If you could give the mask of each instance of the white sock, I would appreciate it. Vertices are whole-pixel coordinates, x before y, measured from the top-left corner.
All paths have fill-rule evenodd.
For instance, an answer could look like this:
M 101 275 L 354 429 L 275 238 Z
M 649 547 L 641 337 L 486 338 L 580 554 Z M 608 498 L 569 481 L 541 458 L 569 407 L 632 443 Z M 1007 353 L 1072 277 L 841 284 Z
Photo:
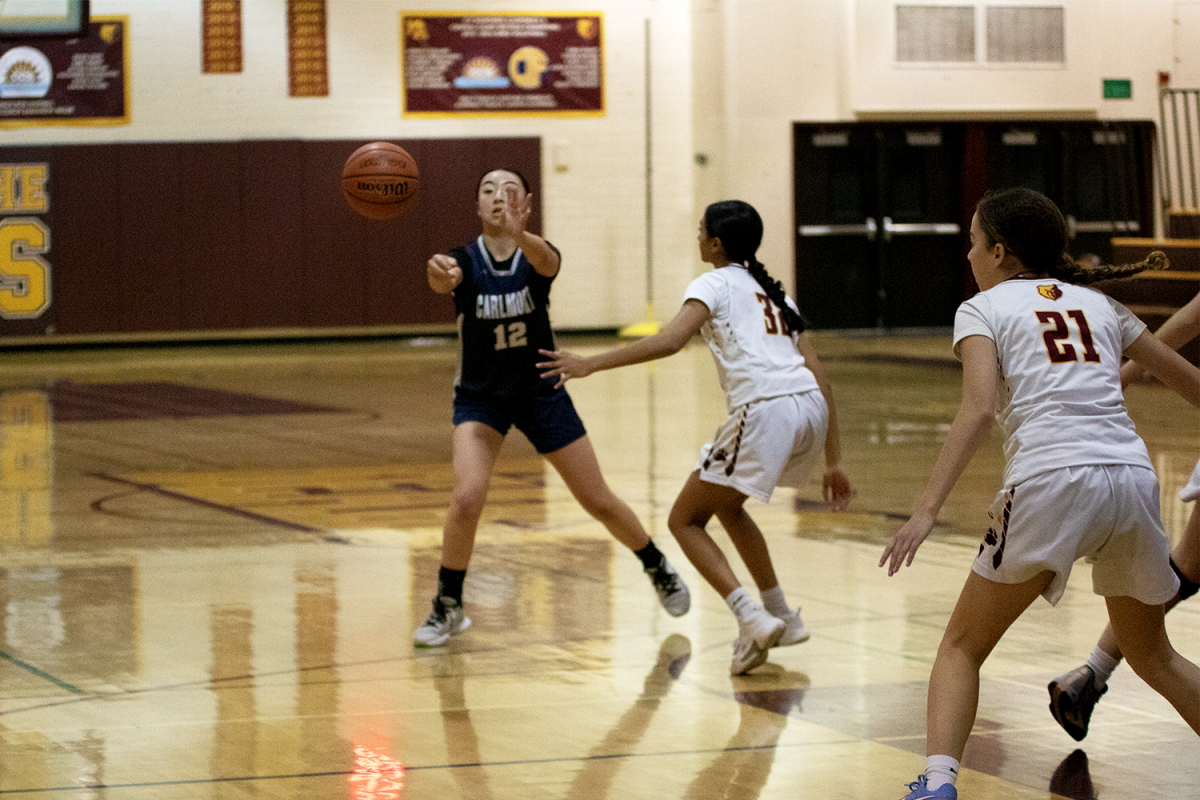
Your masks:
M 759 608 L 744 589 L 739 586 L 726 597 L 725 601 L 739 623 L 747 621 Z
M 954 786 L 958 775 L 959 761 L 949 756 L 941 755 L 933 755 L 927 757 L 925 773 L 926 781 L 926 789 L 935 790 L 947 784 Z
M 785 617 L 792 612 L 787 603 L 781 586 L 777 584 L 775 587 L 767 590 L 760 590 L 760 594 L 763 606 L 769 613 L 778 618 Z
M 1096 646 L 1086 661 L 1086 665 L 1090 667 L 1095 675 L 1094 684 L 1098 690 L 1103 690 L 1108 680 L 1120 662 L 1098 646 Z

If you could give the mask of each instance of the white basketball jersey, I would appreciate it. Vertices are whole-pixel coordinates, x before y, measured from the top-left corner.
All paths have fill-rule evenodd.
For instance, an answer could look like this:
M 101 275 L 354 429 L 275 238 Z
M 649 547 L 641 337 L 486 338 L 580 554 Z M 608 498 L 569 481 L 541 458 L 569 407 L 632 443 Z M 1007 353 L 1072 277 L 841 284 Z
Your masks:
M 1001 376 L 997 418 L 1005 433 L 1005 485 L 1014 485 L 1040 473 L 1059 468 L 1083 465 L 1127 464 L 1152 467 L 1146 449 L 1125 409 L 1119 374 L 1122 352 L 1147 328 L 1129 310 L 1099 291 L 1051 279 L 1041 280 L 1009 279 L 961 304 L 955 318 L 954 353 L 961 358 L 958 345 L 967 336 L 982 335 L 996 342 Z
M 708 344 L 715 360 L 719 378 L 730 411 L 755 400 L 804 392 L 818 388 L 815 377 L 807 367 L 775 306 L 758 283 L 743 266 L 731 265 L 706 272 L 690 284 L 684 298 L 700 300 L 709 310 L 711 318 L 701 327 L 701 335 Z M 794 305 L 789 297 L 786 302 L 795 310 Z

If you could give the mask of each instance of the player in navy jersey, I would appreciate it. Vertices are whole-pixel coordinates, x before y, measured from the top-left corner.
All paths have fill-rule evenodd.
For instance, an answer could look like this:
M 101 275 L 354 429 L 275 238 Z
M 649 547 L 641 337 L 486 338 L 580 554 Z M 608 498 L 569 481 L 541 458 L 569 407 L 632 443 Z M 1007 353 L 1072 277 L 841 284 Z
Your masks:
M 730 666 L 731 675 L 743 675 L 766 661 L 769 648 L 802 643 L 810 637 L 797 609 L 790 609 L 777 578 L 763 533 L 743 507 L 749 496 L 767 503 L 777 485 L 799 487 L 823 453 L 826 466 L 822 490 L 834 509 L 844 509 L 853 491 L 840 463 L 840 443 L 832 391 L 794 303 L 755 257 L 763 235 L 762 218 L 750 204 L 734 200 L 709 204 L 700 222 L 698 241 L 701 259 L 714 266 L 687 287 L 682 308 L 661 332 L 633 344 L 586 358 L 566 351 L 544 350 L 546 375 L 559 377 L 559 383 L 600 370 L 644 362 L 676 353 L 698 333 L 709 343 L 730 415 L 701 454 L 672 508 L 667 525 L 694 566 L 726 602 L 739 625 Z M 760 592 L 761 607 L 742 587 L 726 558 L 705 528 L 716 515 L 745 563 Z
M 468 245 L 428 259 L 426 280 L 436 293 L 453 293 L 458 323 L 460 352 L 455 383 L 452 452 L 454 481 L 453 496 L 445 525 L 437 594 L 429 619 L 413 633 L 417 647 L 439 647 L 471 624 L 463 609 L 463 584 L 494 465 L 507 432 L 515 425 L 554 467 L 582 507 L 639 557 L 667 613 L 677 617 L 687 612 L 691 600 L 686 585 L 651 540 L 631 508 L 612 492 L 603 479 L 592 445 L 566 391 L 538 375 L 538 350 L 555 347 L 548 311 L 550 287 L 561 266 L 560 252 L 542 238 L 525 230 L 533 205 L 526 180 L 513 169 L 487 171 L 477 187 L 477 210 L 483 233 Z
M 963 363 L 963 400 L 912 517 L 889 541 L 879 562 L 892 575 L 911 561 L 934 525 L 938 511 L 995 419 L 1004 428 L 1006 464 L 1003 483 L 990 513 L 992 519 L 938 649 L 928 687 L 926 767 L 903 800 L 954 800 L 959 764 L 977 713 L 981 666 L 1003 634 L 1039 595 L 1056 605 L 1076 559 L 1090 560 L 1094 592 L 1104 597 L 1115 637 L 1134 670 L 1174 706 L 1191 728 L 1200 734 L 1200 668 L 1173 649 L 1164 626 L 1164 605 L 1181 586 L 1169 563 L 1168 544 L 1159 515 L 1159 489 L 1148 453 L 1125 409 L 1119 372 L 1124 353 L 1194 405 L 1200 406 L 1200 371 L 1152 335 L 1127 308 L 1085 284 L 1166 266 L 1161 252 L 1136 265 L 1085 269 L 1066 254 L 1067 225 L 1060 211 L 1041 193 L 1020 188 L 989 194 L 979 204 L 971 224 L 969 262 L 981 292 L 960 306 L 954 325 L 954 351 Z

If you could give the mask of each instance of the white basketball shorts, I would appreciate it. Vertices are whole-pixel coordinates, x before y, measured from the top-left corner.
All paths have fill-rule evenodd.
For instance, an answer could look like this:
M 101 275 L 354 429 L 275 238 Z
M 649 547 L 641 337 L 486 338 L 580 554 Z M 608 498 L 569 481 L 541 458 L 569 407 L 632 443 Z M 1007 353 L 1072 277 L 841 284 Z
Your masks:
M 696 466 L 703 481 L 728 486 L 765 503 L 769 501 L 776 486 L 799 487 L 804 482 L 823 453 L 828 421 L 828 409 L 820 390 L 755 401 L 737 408 L 716 432 L 712 441 L 704 446 Z
M 1092 565 L 1093 590 L 1101 596 L 1130 596 L 1152 606 L 1167 602 L 1180 586 L 1169 564 L 1169 544 L 1160 519 L 1158 484 L 1153 470 L 1141 466 L 1104 465 L 1062 468 L 1043 473 L 998 493 L 991 509 L 992 524 L 980 548 L 972 569 L 984 578 L 1001 583 L 1022 583 L 1049 569 L 1056 574 L 1042 596 L 1055 606 L 1063 593 L 1074 562 L 1085 557 Z

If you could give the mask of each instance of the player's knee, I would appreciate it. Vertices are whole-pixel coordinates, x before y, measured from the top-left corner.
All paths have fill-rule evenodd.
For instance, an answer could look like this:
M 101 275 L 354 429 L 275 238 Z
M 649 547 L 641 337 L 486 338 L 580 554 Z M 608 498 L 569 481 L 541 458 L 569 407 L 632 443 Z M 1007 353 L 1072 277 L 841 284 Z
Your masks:
M 603 523 L 613 520 L 619 516 L 623 505 L 622 501 L 609 491 L 591 491 L 577 495 L 577 500 L 586 512 L 595 519 Z
M 487 491 L 486 487 L 455 487 L 453 492 L 450 512 L 452 516 L 471 516 L 478 517 L 486 501 Z

